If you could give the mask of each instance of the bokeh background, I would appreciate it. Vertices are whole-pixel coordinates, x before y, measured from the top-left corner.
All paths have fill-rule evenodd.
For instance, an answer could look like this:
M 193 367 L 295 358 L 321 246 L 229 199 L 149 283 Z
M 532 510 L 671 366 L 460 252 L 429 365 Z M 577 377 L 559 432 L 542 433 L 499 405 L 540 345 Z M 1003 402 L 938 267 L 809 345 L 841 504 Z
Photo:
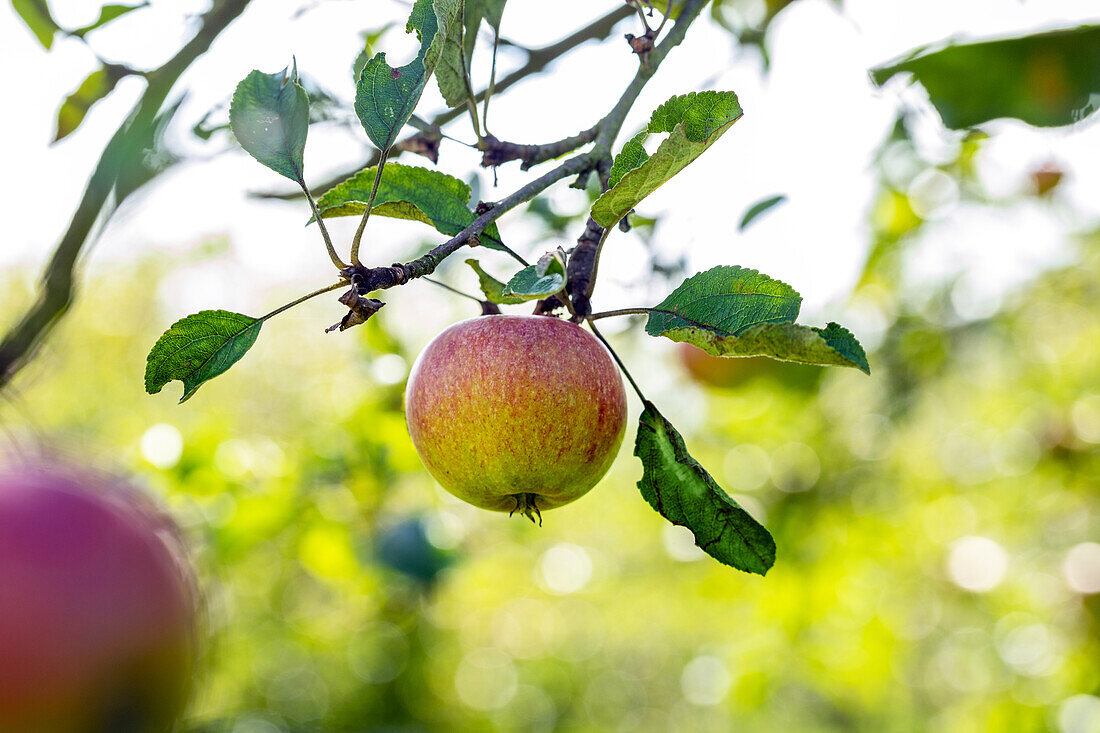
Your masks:
M 719 566 L 647 506 L 634 485 L 642 472 L 627 443 L 607 479 L 581 501 L 547 514 L 542 528 L 457 503 L 424 472 L 403 425 L 402 386 L 418 349 L 447 324 L 477 314 L 476 305 L 419 282 L 386 293 L 387 307 L 366 325 L 340 335 L 322 332 L 344 309 L 322 297 L 272 320 L 244 360 L 178 407 L 174 389 L 151 398 L 142 391 L 145 353 L 169 323 L 202 307 L 259 314 L 332 280 L 304 203 L 256 196 L 287 191 L 220 129 L 231 88 L 252 68 L 281 69 L 292 52 L 308 79 L 333 97 L 333 117 L 312 127 L 305 166 L 311 184 L 356 168 L 370 153 L 358 123 L 339 111 L 353 96 L 350 67 L 365 40 L 401 59 L 412 47 L 400 29 L 409 8 L 397 2 L 278 2 L 252 7 L 183 78 L 187 96 L 163 144 L 180 161 L 122 206 L 82 263 L 78 299 L 33 363 L 0 396 L 3 442 L 56 445 L 134 474 L 170 508 L 191 539 L 204 584 L 207 634 L 200 682 L 183 730 L 252 733 L 287 731 L 1100 731 L 1100 127 L 1093 118 L 1055 129 L 998 119 L 966 133 L 947 130 L 921 88 L 900 78 L 876 90 L 867 70 L 924 43 L 1100 22 L 1093 2 L 716 2 L 662 67 L 623 129 L 631 133 L 667 95 L 703 88 L 736 89 L 747 114 L 714 149 L 641 205 L 634 230 L 609 239 L 596 308 L 652 305 L 690 273 L 719 263 L 758 267 L 804 294 L 804 323 L 844 322 L 868 347 L 873 375 L 751 360 L 704 361 L 678 345 L 645 337 L 637 319 L 603 323 L 645 390 L 684 435 L 694 456 L 776 536 L 779 558 L 765 579 Z M 152 68 L 185 41 L 204 2 L 153 2 L 82 40 L 60 37 L 47 53 L 6 5 L 0 7 L 0 47 L 11 106 L 0 122 L 9 162 L 0 184 L 0 330 L 10 325 L 33 298 L 42 266 L 66 225 L 100 149 L 142 89 L 127 78 L 63 140 L 51 146 L 59 104 L 102 59 Z M 591 43 L 493 103 L 491 128 L 501 138 L 541 142 L 573 133 L 604 113 L 634 71 L 619 34 L 638 31 L 626 20 L 607 43 Z M 591 194 L 562 186 L 500 220 L 504 239 L 527 256 L 576 238 Z M 614 7 L 510 0 L 501 32 L 523 46 L 545 46 Z M 471 181 L 483 199 L 500 198 L 529 178 L 513 165 L 501 168 L 497 188 L 470 150 L 444 140 L 439 169 Z M 372 264 L 404 260 L 434 243 L 416 223 L 373 219 L 366 251 Z M 99 4 L 57 0 L 50 5 L 62 27 L 79 27 L 98 16 Z M 457 256 L 437 273 L 450 284 L 476 292 L 476 280 Z M 742 230 L 739 218 L 756 201 L 781 193 L 787 199 Z M 505 276 L 508 259 L 482 251 L 484 265 Z M 503 49 L 504 70 L 522 64 L 522 52 Z M 446 131 L 469 142 L 469 124 L 458 119 Z M 346 243 L 355 223 L 336 222 L 334 236 Z M 431 87 L 421 109 L 442 107 Z

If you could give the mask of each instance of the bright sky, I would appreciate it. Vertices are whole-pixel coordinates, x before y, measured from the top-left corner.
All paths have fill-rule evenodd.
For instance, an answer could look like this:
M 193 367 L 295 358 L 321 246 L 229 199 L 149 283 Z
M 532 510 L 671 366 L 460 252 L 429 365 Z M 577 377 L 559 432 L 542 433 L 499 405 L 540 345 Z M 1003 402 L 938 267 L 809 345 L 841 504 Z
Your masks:
M 871 157 L 889 129 L 902 97 L 919 105 L 919 92 L 875 91 L 866 69 L 923 44 L 954 35 L 994 35 L 1100 20 L 1096 0 L 848 0 L 843 15 L 827 0 L 805 0 L 782 12 L 771 33 L 772 70 L 766 77 L 756 51 L 736 49 L 729 35 L 708 20 L 698 22 L 640 97 L 623 131 L 631 134 L 668 95 L 704 88 L 733 89 L 747 114 L 713 149 L 638 207 L 641 214 L 662 214 L 656 244 L 668 258 L 687 251 L 693 269 L 731 263 L 754 267 L 790 283 L 804 295 L 806 323 L 837 316 L 862 265 L 868 241 L 866 219 L 874 186 Z M 272 307 L 267 287 L 311 289 L 333 279 L 316 230 L 304 228 L 306 205 L 255 201 L 244 192 L 282 187 L 285 181 L 238 151 L 213 158 L 225 145 L 224 136 L 205 146 L 182 135 L 179 142 L 198 156 L 115 216 L 87 260 L 94 270 L 145 251 L 193 249 L 208 235 L 228 234 L 232 243 L 231 256 L 191 267 L 174 277 L 170 319 L 207 306 L 262 312 Z M 93 110 L 77 133 L 50 147 L 59 102 L 96 66 L 93 52 L 79 40 L 61 39 L 45 53 L 4 2 L 0 6 L 0 52 L 9 104 L 0 122 L 5 149 L 5 175 L 0 178 L 0 267 L 31 262 L 35 274 L 61 235 L 104 143 L 139 95 L 141 82 L 130 78 Z M 959 269 L 969 272 L 977 292 L 996 294 L 1060 255 L 1068 232 L 1098 225 L 1100 212 L 1100 124 L 1050 133 L 1001 121 L 980 161 L 983 177 L 1005 194 L 1023 187 L 1025 172 L 1054 157 L 1070 170 L 1061 207 L 1024 206 L 989 214 L 947 204 L 914 261 L 913 277 L 934 279 Z M 277 71 L 295 54 L 300 69 L 349 100 L 353 94 L 350 66 L 361 45 L 359 33 L 407 17 L 407 5 L 385 0 L 310 3 L 306 0 L 264 0 L 251 8 L 184 77 L 191 91 L 183 112 L 188 124 L 230 96 L 235 83 L 254 68 Z M 574 133 L 600 118 L 632 76 L 635 63 L 620 35 L 635 30 L 631 19 L 604 46 L 589 45 L 546 73 L 513 88 L 491 107 L 492 130 L 500 138 L 525 142 L 549 141 Z M 144 68 L 159 64 L 189 37 L 179 18 L 207 7 L 201 0 L 152 0 L 151 6 L 90 37 L 102 57 Z M 610 10 L 618 0 L 559 0 L 550 6 L 538 0 L 510 0 L 503 19 L 504 35 L 532 47 L 552 42 Z M 598 308 L 647 304 L 655 295 L 636 288 L 646 272 L 645 251 L 636 237 L 615 235 L 608 241 Z M 317 181 L 366 157 L 366 134 L 312 128 L 306 155 L 307 180 Z M 408 257 L 429 233 L 414 223 L 373 219 L 365 250 L 368 263 L 385 264 Z M 73 27 L 93 21 L 100 5 L 81 0 L 51 0 L 59 23 Z M 444 142 L 439 169 L 466 179 L 478 157 L 459 145 Z M 515 163 L 502 167 L 495 192 L 489 175 L 482 176 L 482 198 L 501 198 L 529 179 Z M 785 194 L 789 200 L 741 234 L 735 227 L 745 209 L 771 194 Z M 506 240 L 522 252 L 534 229 L 514 213 L 500 222 Z M 407 59 L 414 45 L 397 28 L 381 44 L 395 66 Z M 932 116 L 922 143 L 930 155 L 951 147 Z M 458 256 L 443 276 L 472 290 L 477 288 Z M 552 199 L 562 207 L 579 208 L 581 195 L 561 184 Z M 425 117 L 443 106 L 433 82 L 419 110 Z M 355 223 L 336 222 L 333 235 L 346 247 Z M 473 139 L 464 118 L 447 129 L 453 136 Z M 485 252 L 500 276 L 508 275 L 508 261 Z M 504 73 L 523 59 L 503 55 Z

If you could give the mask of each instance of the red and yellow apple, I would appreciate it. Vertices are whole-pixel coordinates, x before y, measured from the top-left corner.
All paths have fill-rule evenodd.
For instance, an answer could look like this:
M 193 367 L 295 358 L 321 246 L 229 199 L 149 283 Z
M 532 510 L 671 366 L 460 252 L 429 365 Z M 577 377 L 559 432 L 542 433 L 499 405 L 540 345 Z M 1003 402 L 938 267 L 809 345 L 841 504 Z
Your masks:
M 0 733 L 101 733 L 105 731 L 170 731 L 188 700 L 196 655 L 197 591 L 187 551 L 174 525 L 149 500 L 119 478 L 45 459 L 23 459 L 0 468 Z
M 473 505 L 494 511 L 536 513 L 569 503 L 588 492 L 606 474 L 621 445 L 625 429 L 626 401 L 622 380 L 609 353 L 597 339 L 574 323 L 548 316 L 489 315 L 457 323 L 440 333 L 420 354 L 411 371 L 406 390 L 406 416 L 411 438 L 427 469 L 446 490 Z

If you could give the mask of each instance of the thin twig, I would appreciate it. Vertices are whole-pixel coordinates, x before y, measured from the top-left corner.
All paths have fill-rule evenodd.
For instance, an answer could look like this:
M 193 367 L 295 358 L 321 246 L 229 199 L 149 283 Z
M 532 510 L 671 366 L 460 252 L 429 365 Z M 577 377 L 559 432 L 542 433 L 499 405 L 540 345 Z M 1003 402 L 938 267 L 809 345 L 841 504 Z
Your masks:
M 331 260 L 338 270 L 348 266 L 341 260 L 334 247 L 328 231 L 315 200 L 303 181 L 298 181 L 310 206 L 325 243 L 328 254 Z
M 359 253 L 361 239 L 366 227 L 379 186 L 383 171 L 389 152 L 388 148 L 382 151 L 378 163 L 375 177 L 365 210 L 353 238 L 350 252 L 351 262 L 353 266 L 360 266 Z
M 467 298 L 476 302 L 481 303 L 483 299 L 471 295 L 438 280 L 426 276 L 422 276 L 422 279 L 432 284 L 449 291 L 460 296 Z
M 257 319 L 262 322 L 267 320 L 293 307 L 322 294 L 344 287 L 349 287 L 349 280 L 341 280 L 341 281 L 329 286 L 319 289 L 297 299 L 280 307 Z
M 488 119 L 489 103 L 495 90 L 495 86 L 499 38 L 499 30 L 494 28 L 494 38 L 490 79 L 484 95 L 482 120 L 486 135 L 490 134 L 488 126 Z
M 588 325 L 591 330 L 607 349 L 634 390 L 644 404 L 649 402 L 646 397 L 630 373 L 621 359 L 606 339 L 596 327 L 591 318 L 587 319 Z

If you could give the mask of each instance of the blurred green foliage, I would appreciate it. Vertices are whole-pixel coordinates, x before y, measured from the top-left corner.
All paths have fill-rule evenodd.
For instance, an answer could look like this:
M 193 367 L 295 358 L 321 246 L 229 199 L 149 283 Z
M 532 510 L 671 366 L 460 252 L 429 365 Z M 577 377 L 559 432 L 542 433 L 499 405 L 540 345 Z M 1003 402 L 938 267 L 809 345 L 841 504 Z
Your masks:
M 1100 535 L 1100 382 L 1100 236 L 1081 240 L 1078 264 L 1044 275 L 988 320 L 962 322 L 945 298 L 915 306 L 878 284 L 865 285 L 856 297 L 872 296 L 891 322 L 873 359 L 875 377 L 837 369 L 810 381 L 761 368 L 731 389 L 708 389 L 682 376 L 675 388 L 651 397 L 670 408 L 693 453 L 737 499 L 771 528 L 781 549 L 767 579 L 738 574 L 706 558 L 644 503 L 634 486 L 641 469 L 625 450 L 607 480 L 586 499 L 549 514 L 543 528 L 455 503 L 433 485 L 411 448 L 401 410 L 402 379 L 412 356 L 398 334 L 396 310 L 372 320 L 356 338 L 326 338 L 317 326 L 332 319 L 320 303 L 278 323 L 239 366 L 186 406 L 142 394 L 143 355 L 165 320 L 149 286 L 174 264 L 137 263 L 92 277 L 74 311 L 0 407 L 5 428 L 15 442 L 49 441 L 108 457 L 142 477 L 172 508 L 194 543 L 205 582 L 208 631 L 204 675 L 187 729 L 198 731 L 496 730 L 513 731 L 696 730 L 1055 730 L 1066 701 L 1100 686 L 1100 597 L 1075 590 L 1067 552 Z M 628 359 L 656 349 L 665 369 L 680 370 L 675 345 L 621 336 Z M 28 294 L 21 276 L 7 274 L 0 313 L 12 313 Z M 902 222 L 880 220 L 879 236 L 892 238 L 911 216 L 898 206 Z

